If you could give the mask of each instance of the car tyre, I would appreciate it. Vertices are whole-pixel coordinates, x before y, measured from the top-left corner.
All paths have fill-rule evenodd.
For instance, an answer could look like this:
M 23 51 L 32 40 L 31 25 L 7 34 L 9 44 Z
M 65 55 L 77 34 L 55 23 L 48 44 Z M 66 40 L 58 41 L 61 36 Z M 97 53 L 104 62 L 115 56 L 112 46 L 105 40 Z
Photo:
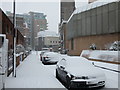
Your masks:
M 69 90 L 71 88 L 70 84 L 71 84 L 70 80 L 71 80 L 69 76 L 66 76 L 66 86 Z
M 56 78 L 59 79 L 58 72 L 56 68 Z

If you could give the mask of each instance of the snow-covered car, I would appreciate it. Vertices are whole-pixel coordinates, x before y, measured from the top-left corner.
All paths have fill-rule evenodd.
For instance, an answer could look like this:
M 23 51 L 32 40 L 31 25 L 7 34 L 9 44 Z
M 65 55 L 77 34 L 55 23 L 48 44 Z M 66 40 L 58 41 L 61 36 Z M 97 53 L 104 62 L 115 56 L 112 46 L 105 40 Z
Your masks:
M 58 63 L 60 56 L 61 58 L 61 54 L 54 52 L 47 52 L 43 54 L 42 59 L 42 63 L 45 64 L 57 64 L 57 61 Z
M 46 51 L 41 51 L 40 56 L 40 60 L 42 61 L 43 60 L 43 56 L 45 52 Z
M 96 67 L 89 61 L 86 58 L 74 56 L 70 56 L 66 58 L 63 58 L 57 63 L 56 68 L 56 78 L 60 80 L 63 84 L 64 83 L 67 88 L 88 88 L 103 87 L 105 86 L 105 75 L 102 70 Z

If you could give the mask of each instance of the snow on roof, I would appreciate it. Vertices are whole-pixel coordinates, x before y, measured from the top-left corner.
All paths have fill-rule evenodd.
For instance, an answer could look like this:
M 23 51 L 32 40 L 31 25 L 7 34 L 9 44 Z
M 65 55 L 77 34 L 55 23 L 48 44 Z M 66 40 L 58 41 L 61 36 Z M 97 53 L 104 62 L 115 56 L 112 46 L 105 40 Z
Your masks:
M 88 4 L 87 4 L 83 6 L 78 8 L 74 11 L 70 17 L 67 22 L 69 22 L 71 19 L 73 15 L 86 11 L 94 8 L 99 7 L 103 5 L 109 4 L 110 3 L 120 1 L 118 0 L 99 0 L 92 3 Z
M 46 31 L 42 31 L 38 32 L 38 37 L 59 37 L 59 33 L 58 35 L 56 32 L 48 30 L 44 30 Z

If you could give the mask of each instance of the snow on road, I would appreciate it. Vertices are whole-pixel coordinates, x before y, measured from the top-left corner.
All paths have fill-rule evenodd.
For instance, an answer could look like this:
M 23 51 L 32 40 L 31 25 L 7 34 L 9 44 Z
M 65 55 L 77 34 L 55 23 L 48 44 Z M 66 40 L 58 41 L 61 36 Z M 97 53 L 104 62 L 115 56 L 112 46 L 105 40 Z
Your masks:
M 43 65 L 40 60 L 39 57 L 38 58 L 40 52 L 38 53 L 34 52 L 26 58 L 17 68 L 17 76 L 16 78 L 12 77 L 8 77 L 6 80 L 6 88 L 65 88 L 55 77 L 55 65 Z M 119 84 L 118 86 L 118 73 L 116 72 L 111 71 L 103 69 L 104 72 L 106 76 L 106 84 L 105 88 L 118 88 Z M 97 62 L 96 64 L 98 64 Z M 100 66 L 100 63 L 99 64 Z
M 6 80 L 6 88 L 64 88 L 64 86 L 55 78 L 54 71 L 55 66 L 51 66 L 49 69 L 49 66 L 46 66 L 41 63 L 38 57 L 39 56 L 35 54 L 38 54 L 34 52 L 25 59 L 27 60 L 24 60 L 22 64 L 17 68 L 17 76 L 16 78 L 12 77 L 8 77 Z

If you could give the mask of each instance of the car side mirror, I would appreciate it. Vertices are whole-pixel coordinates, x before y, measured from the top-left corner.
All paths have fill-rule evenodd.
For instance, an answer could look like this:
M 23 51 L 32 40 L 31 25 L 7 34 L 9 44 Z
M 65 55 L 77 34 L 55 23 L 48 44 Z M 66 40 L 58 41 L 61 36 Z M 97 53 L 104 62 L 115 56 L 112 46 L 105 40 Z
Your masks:
M 65 68 L 64 66 L 60 66 L 60 67 L 63 71 Z

